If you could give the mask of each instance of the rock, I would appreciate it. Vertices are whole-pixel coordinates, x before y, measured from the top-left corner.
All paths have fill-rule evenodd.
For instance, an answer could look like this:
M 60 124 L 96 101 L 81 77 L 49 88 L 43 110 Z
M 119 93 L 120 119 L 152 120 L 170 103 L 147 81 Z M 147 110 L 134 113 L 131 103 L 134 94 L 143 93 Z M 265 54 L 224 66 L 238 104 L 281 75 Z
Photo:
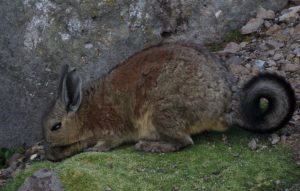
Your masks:
M 176 186 L 172 186 L 172 191 L 179 191 L 179 188 Z
M 262 69 L 258 67 L 255 65 L 251 68 L 251 74 L 253 75 L 257 75 L 265 69 Z
M 285 135 L 282 135 L 280 138 L 282 144 L 286 144 L 287 138 Z
M 264 25 L 266 28 L 270 28 L 272 25 L 272 23 L 266 20 L 264 21 Z
M 38 154 L 34 154 L 30 156 L 30 160 L 35 160 L 38 156 Z
M 268 64 L 270 67 L 274 67 L 277 66 L 276 62 L 272 60 L 268 60 Z
M 285 30 L 280 30 L 278 31 L 272 35 L 274 38 L 276 40 L 280 42 L 285 42 L 289 41 L 290 37 L 289 35 L 289 31 L 287 30 L 283 31 Z
M 230 58 L 226 60 L 226 64 L 229 65 L 237 65 L 242 63 L 243 61 L 240 57 L 236 56 L 231 56 Z
M 21 157 L 22 159 L 22 155 L 18 153 L 16 153 L 12 155 L 9 160 L 8 160 L 6 165 L 9 166 L 10 166 L 15 162 L 17 162 Z
M 1 169 L 0 172 L 0 188 L 2 183 L 3 185 L 8 180 L 15 177 L 18 173 L 21 170 L 32 163 L 32 160 L 41 160 L 45 159 L 45 152 L 43 148 L 43 142 L 39 142 L 34 145 L 26 150 L 26 151 L 19 154 L 19 153 L 14 154 L 7 162 L 6 165 L 7 166 L 5 169 Z
M 10 178 L 11 172 L 7 169 L 1 169 L 0 172 L 0 179 L 3 180 L 9 178 Z
M 269 47 L 264 43 L 260 44 L 259 44 L 257 49 L 260 51 L 266 52 L 265 51 L 269 50 Z
M 271 39 L 267 41 L 266 42 L 266 46 L 267 44 L 270 48 L 277 49 L 278 49 L 284 46 L 284 43 L 280 42 L 276 41 L 278 40 Z
M 27 178 L 23 184 L 18 190 L 19 191 L 61 191 L 63 190 L 62 185 L 60 181 L 53 171 L 45 169 L 43 169 L 36 172 L 31 176 Z
M 299 39 L 300 37 L 300 24 L 299 24 L 293 28 L 293 33 L 291 34 L 292 38 L 294 38 Z
M 111 191 L 113 190 L 109 187 L 108 187 L 104 189 L 106 190 L 104 191 Z
M 275 54 L 275 50 L 273 49 L 268 51 L 267 50 L 267 54 L 270 56 L 274 56 Z
M 295 59 L 294 57 L 294 64 L 300 65 L 298 64 L 300 64 L 300 60 L 297 56 Z
M 248 42 L 241 42 L 240 45 L 241 48 L 245 48 L 247 46 Z
M 11 167 L 4 169 L 0 170 L 0 180 L 5 180 L 2 182 L 5 182 L 11 178 L 12 178 L 12 174 L 14 174 L 14 172 L 16 169 L 15 167 L 15 169 L 12 167 Z
M 295 72 L 299 70 L 300 70 L 300 65 L 298 64 L 287 64 L 284 66 L 284 70 L 288 72 Z
M 257 18 L 266 19 L 274 19 L 275 17 L 275 12 L 271 10 L 267 10 L 262 7 L 260 7 L 257 13 L 257 17 L 256 15 Z
M 292 2 L 297 5 L 300 5 L 300 0 L 289 0 Z
M 86 0 L 67 1 L 45 0 L 16 0 L 14 1 L 0 1 L 0 84 L 1 88 L 0 99 L 0 107 L 5 109 L 0 110 L 0 147 L 10 147 L 23 145 L 30 146 L 42 138 L 42 132 L 40 122 L 43 114 L 56 96 L 56 91 L 61 65 L 68 64 L 77 68 L 84 80 L 88 82 L 105 74 L 126 58 L 140 50 L 162 41 L 188 40 L 197 43 L 207 43 L 220 42 L 228 32 L 239 29 L 256 12 L 258 7 L 263 7 L 267 10 L 279 11 L 287 5 L 288 0 L 275 0 L 213 1 L 200 1 L 196 0 L 182 1 L 162 1 L 122 0 L 116 1 L 108 0 L 104 1 Z
M 292 52 L 295 53 L 297 57 L 300 57 L 300 48 L 297 48 Z
M 228 140 L 228 137 L 224 134 L 222 134 L 222 140 L 225 144 Z
M 265 69 L 269 72 L 274 73 L 279 69 L 276 67 L 269 67 Z
M 248 144 L 248 147 L 252 150 L 256 150 L 257 148 L 257 143 L 255 139 L 254 138 L 252 139 L 251 140 Z
M 254 52 L 256 51 L 252 52 L 249 54 L 249 58 L 255 59 L 257 56 L 256 57 L 256 52 Z
M 4 180 L 0 179 L 0 188 L 4 187 L 5 183 L 6 185 L 6 180 Z
M 29 160 L 34 160 L 41 159 L 45 158 L 45 153 L 43 145 L 43 142 L 41 141 L 39 142 L 38 142 L 31 147 L 25 151 L 25 157 Z
M 288 12 L 284 14 L 279 17 L 279 21 L 284 22 L 282 21 L 289 22 L 296 20 L 299 16 L 298 12 L 300 11 L 300 6 L 296 6 L 294 7 L 290 7 Z
M 299 121 L 300 123 L 300 109 L 298 112 L 298 115 L 294 115 L 293 118 L 294 121 Z M 300 87 L 300 83 L 298 84 L 293 84 L 292 83 L 293 87 L 298 88 L 299 91 Z M 299 123 L 299 125 L 300 125 L 300 124 Z
M 294 54 L 288 54 L 286 58 L 287 60 L 292 61 L 295 56 Z
M 275 133 L 271 135 L 271 143 L 272 145 L 276 144 L 280 141 L 280 137 L 276 134 Z
M 248 69 L 251 70 L 252 67 L 251 64 L 248 63 L 244 66 Z
M 274 34 L 275 33 L 280 30 L 280 26 L 276 24 L 275 24 L 269 28 L 266 32 L 266 35 L 270 36 Z
M 290 47 L 291 49 L 295 49 L 299 47 L 300 47 L 300 44 L 296 43 L 293 43 Z
M 283 55 L 281 53 L 277 53 L 273 56 L 273 60 L 277 61 L 283 58 Z
M 241 65 L 235 65 L 231 64 L 233 65 L 229 65 L 229 70 L 234 74 L 245 75 L 249 74 L 250 70 L 249 72 L 249 69 Z
M 278 63 L 279 65 L 284 66 L 284 65 L 291 64 L 291 62 L 290 61 L 283 58 L 279 60 Z
M 265 21 L 261 18 L 254 18 L 250 19 L 246 25 L 242 27 L 241 32 L 243 34 L 250 34 L 257 31 L 262 25 L 264 22 Z
M 243 34 L 250 34 L 257 31 L 264 23 L 264 19 L 273 19 L 275 18 L 275 14 L 274 11 L 270 10 L 267 10 L 262 7 L 260 7 L 257 13 L 257 17 L 255 18 L 250 19 L 246 25 L 242 27 L 241 32 Z
M 262 60 L 255 60 L 255 64 L 260 70 L 263 69 L 264 69 L 266 62 Z
M 229 42 L 231 43 L 228 43 L 223 51 L 222 51 L 218 53 L 222 53 L 220 54 L 224 53 L 222 54 L 231 53 L 233 54 L 237 52 L 242 48 L 239 46 L 240 45 L 234 42 Z

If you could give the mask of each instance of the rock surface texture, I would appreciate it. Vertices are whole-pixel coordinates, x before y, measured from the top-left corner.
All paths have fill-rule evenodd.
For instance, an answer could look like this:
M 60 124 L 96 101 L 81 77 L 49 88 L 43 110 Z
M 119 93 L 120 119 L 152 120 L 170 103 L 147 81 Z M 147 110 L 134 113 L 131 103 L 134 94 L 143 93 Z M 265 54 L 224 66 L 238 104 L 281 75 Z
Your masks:
M 42 137 L 41 128 L 41 119 L 43 112 L 49 105 L 55 94 L 59 71 L 63 64 L 69 64 L 73 67 L 77 67 L 84 78 L 89 81 L 104 74 L 123 60 L 134 53 L 150 45 L 155 44 L 163 40 L 190 40 L 196 43 L 211 43 L 220 41 L 227 32 L 238 29 L 248 21 L 250 17 L 255 16 L 259 8 L 276 11 L 280 10 L 287 5 L 288 0 L 246 0 L 242 1 L 238 0 L 225 1 L 221 0 L 202 1 L 194 0 L 169 0 L 165 1 L 159 0 L 119 0 L 104 0 L 100 1 L 92 0 L 16 0 L 14 1 L 0 1 L 0 82 L 1 86 L 0 99 L 0 147 L 8 147 L 19 146 L 23 144 L 31 145 Z M 294 66 L 286 65 L 291 70 L 295 70 Z
M 18 190 L 19 191 L 63 191 L 62 186 L 60 181 L 53 171 L 45 169 L 44 169 L 37 171 L 31 176 L 26 179 L 24 183 Z

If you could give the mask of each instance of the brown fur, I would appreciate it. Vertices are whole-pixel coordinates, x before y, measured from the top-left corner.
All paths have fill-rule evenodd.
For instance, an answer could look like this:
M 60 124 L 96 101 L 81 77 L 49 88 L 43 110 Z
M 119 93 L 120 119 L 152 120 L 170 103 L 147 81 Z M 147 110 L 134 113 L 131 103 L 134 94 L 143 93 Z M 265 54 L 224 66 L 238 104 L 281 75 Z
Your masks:
M 90 151 L 104 151 L 109 150 L 125 142 L 138 142 L 135 149 L 153 152 L 164 152 L 175 151 L 194 143 L 190 136 L 206 130 L 225 131 L 230 123 L 227 117 L 230 113 L 232 108 L 232 97 L 230 75 L 225 67 L 206 51 L 196 46 L 176 43 L 178 44 L 163 44 L 146 49 L 130 57 L 116 68 L 84 90 L 81 104 L 77 112 L 65 113 L 60 98 L 44 120 L 44 127 L 45 139 L 48 144 L 47 157 L 51 160 L 60 160 L 86 149 Z M 50 130 L 54 123 L 62 121 L 62 128 L 54 132 Z

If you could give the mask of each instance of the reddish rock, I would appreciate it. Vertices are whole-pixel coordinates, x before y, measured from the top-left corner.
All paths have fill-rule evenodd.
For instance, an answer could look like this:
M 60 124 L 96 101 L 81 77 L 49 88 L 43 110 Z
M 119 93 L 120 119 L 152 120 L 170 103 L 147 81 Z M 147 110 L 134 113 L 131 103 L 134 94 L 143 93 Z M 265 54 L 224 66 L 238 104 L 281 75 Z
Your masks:
M 275 33 L 280 30 L 280 26 L 276 24 L 272 26 L 266 31 L 266 33 L 265 34 L 269 36 L 273 35 Z

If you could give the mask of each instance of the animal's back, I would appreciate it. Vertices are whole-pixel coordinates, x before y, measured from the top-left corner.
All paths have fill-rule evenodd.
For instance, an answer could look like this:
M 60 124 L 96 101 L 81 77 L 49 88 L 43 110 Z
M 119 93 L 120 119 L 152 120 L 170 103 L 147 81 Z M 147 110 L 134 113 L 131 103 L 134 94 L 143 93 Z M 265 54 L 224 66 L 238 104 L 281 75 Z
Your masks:
M 225 130 L 223 125 L 225 115 L 231 107 L 231 92 L 226 68 L 207 52 L 198 47 L 189 45 L 179 44 L 165 44 L 152 47 L 134 55 L 128 59 L 108 75 L 106 80 L 110 90 L 116 97 L 115 102 L 119 107 L 126 108 L 122 111 L 123 115 L 129 116 L 134 120 L 148 122 L 141 122 L 143 126 L 152 126 L 152 115 L 156 113 L 170 110 L 177 113 L 178 117 L 183 117 L 186 121 L 182 125 L 189 134 L 197 133 L 206 130 Z M 143 128 L 148 129 L 148 127 Z

